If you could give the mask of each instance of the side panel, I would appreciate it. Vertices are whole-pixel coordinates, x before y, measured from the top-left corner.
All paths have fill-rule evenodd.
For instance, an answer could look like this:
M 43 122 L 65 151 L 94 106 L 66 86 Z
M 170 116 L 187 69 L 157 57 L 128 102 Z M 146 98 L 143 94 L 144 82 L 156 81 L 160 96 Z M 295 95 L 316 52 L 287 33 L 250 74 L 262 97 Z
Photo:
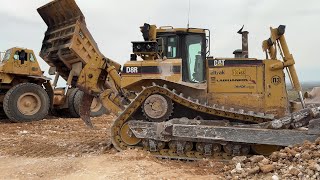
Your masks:
M 154 61 L 132 61 L 128 62 L 124 65 L 121 75 L 122 73 L 122 87 L 126 88 L 142 80 L 165 80 L 170 82 L 181 83 L 182 79 L 182 75 L 181 60 L 179 59 L 174 59 L 176 60 Z
M 209 103 L 222 105 L 229 108 L 243 109 L 247 111 L 253 111 L 258 112 L 271 113 L 282 117 L 285 113 L 287 108 L 286 92 L 285 88 L 284 75 L 282 70 L 272 71 L 269 69 L 271 63 L 279 62 L 276 60 L 234 60 L 212 59 L 207 61 L 209 69 L 207 74 L 208 78 L 208 83 Z M 279 77 L 279 80 L 274 78 Z
M 265 108 L 268 113 L 272 113 L 276 114 L 280 117 L 285 115 L 288 111 L 288 103 L 286 87 L 285 79 L 285 75 L 282 69 L 275 70 L 271 70 L 270 66 L 274 63 L 280 62 L 277 60 L 266 60 L 264 61 L 265 65 L 265 82 L 264 80 L 265 86 Z

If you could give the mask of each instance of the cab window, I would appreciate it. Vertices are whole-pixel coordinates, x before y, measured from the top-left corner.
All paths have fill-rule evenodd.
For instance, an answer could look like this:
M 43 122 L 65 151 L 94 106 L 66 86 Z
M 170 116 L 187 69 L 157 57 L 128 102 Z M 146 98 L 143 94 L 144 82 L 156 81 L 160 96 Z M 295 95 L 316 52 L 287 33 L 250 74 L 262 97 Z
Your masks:
M 187 61 L 188 71 L 188 78 L 190 82 L 201 82 L 205 80 L 204 73 L 204 57 L 203 57 L 201 52 L 203 47 L 202 38 L 200 35 L 187 35 L 186 38 Z
M 33 54 L 31 52 L 29 55 L 29 59 L 31 62 L 35 62 L 35 59 Z
M 3 61 L 9 60 L 11 55 L 11 49 L 10 49 L 6 51 L 3 58 Z
M 28 60 L 28 54 L 23 50 L 19 51 L 19 50 L 15 52 L 14 56 L 14 60 L 20 60 L 22 65 L 23 64 Z
M 178 36 L 174 35 L 169 35 L 171 36 L 163 36 L 159 38 L 160 41 L 158 42 L 159 46 L 164 48 L 163 51 L 163 56 L 165 56 L 169 59 L 176 58 L 178 57 L 177 47 L 178 49 Z
M 177 37 L 175 36 L 171 36 L 173 37 L 168 37 L 167 42 L 167 58 L 176 58 L 177 54 Z
M 19 60 L 19 51 L 16 51 L 14 55 L 14 60 Z

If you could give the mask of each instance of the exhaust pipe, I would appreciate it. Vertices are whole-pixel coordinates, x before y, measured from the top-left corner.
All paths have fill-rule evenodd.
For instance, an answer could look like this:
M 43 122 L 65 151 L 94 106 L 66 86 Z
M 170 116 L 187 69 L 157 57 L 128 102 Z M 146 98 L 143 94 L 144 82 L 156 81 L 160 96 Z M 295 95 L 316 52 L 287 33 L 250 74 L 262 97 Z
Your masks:
M 249 32 L 247 31 L 242 31 L 244 27 L 244 24 L 242 27 L 237 33 L 242 35 L 242 57 L 245 58 L 249 58 L 248 45 L 248 36 Z

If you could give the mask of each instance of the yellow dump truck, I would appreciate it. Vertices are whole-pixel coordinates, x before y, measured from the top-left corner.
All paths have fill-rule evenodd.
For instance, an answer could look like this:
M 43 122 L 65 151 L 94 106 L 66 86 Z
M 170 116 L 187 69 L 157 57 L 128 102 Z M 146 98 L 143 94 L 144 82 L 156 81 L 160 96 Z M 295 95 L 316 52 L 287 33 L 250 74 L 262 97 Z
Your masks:
M 50 106 L 52 95 L 52 89 L 49 78 L 44 76 L 41 70 L 33 50 L 21 48 L 13 47 L 2 54 L 0 66 L 0 103 L 5 114 L 13 122 L 23 122 L 43 119 L 48 113 Z
M 71 88 L 65 93 L 64 88 L 53 88 L 50 81 L 51 79 L 43 75 L 44 73 L 41 69 L 33 50 L 24 48 L 14 47 L 1 53 L 0 58 L 1 61 L 0 66 L 0 103 L 2 107 L 0 111 L 0 114 L 5 116 L 12 122 L 26 122 L 38 120 L 42 120 L 48 113 L 50 109 L 54 116 L 57 116 L 79 117 L 79 108 L 83 94 L 78 88 Z M 98 116 L 104 114 L 106 111 L 101 104 L 97 103 L 97 101 L 93 101 L 91 108 L 91 116 Z

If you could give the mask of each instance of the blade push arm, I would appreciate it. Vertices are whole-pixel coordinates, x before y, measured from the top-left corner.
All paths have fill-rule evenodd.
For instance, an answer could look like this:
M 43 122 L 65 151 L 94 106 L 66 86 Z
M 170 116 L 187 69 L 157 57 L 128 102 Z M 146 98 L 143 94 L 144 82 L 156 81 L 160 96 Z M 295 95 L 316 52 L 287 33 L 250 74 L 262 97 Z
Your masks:
M 281 57 L 282 55 L 283 62 L 276 63 L 271 66 L 271 69 L 282 69 L 286 68 L 287 69 L 289 78 L 292 84 L 293 89 L 297 92 L 301 101 L 301 103 L 304 109 L 306 107 L 304 101 L 303 102 L 302 90 L 298 76 L 294 65 L 295 61 L 292 54 L 290 52 L 284 35 L 285 31 L 285 25 L 281 25 L 277 28 L 270 28 L 271 34 L 270 38 L 267 40 L 263 41 L 263 45 L 262 46 L 264 51 L 267 52 L 271 59 L 277 59 L 276 54 L 277 56 L 277 45 L 280 52 Z
M 128 100 L 126 92 L 121 88 L 121 78 L 119 74 L 120 68 L 121 66 L 117 63 L 107 58 L 103 58 L 98 56 L 95 58 L 90 60 L 90 62 L 85 65 L 81 72 L 77 82 L 79 89 L 85 92 L 82 103 L 80 109 L 80 116 L 85 122 L 88 126 L 92 127 L 92 124 L 90 120 L 90 106 L 92 102 L 93 97 L 98 97 L 105 108 L 109 110 L 115 114 L 117 114 L 123 110 L 125 105 Z

